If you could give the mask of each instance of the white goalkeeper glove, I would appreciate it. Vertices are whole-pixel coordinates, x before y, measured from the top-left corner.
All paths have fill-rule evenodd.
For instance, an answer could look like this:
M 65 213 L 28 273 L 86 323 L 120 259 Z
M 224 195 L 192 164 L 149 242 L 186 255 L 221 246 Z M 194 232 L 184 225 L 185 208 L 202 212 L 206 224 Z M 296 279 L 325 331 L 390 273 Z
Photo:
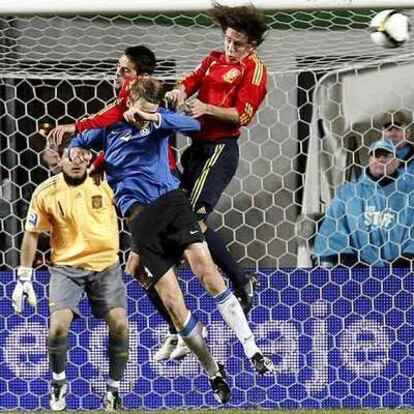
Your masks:
M 17 271 L 18 279 L 12 295 L 12 304 L 14 309 L 17 313 L 21 313 L 23 308 L 24 298 L 27 297 L 27 300 L 30 306 L 35 307 L 37 303 L 37 300 L 35 292 L 33 288 L 32 279 L 33 269 L 30 267 L 26 267 L 20 266 Z

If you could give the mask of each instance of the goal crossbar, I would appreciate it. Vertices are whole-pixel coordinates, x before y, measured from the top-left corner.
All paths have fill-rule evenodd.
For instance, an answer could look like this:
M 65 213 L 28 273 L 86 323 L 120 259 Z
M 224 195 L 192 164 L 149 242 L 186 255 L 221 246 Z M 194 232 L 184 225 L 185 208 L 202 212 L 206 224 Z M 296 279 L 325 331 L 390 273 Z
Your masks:
M 42 15 L 59 14 L 63 15 L 76 14 L 123 14 L 172 12 L 171 0 L 121 0 L 115 2 L 111 0 L 73 0 L 69 2 L 58 0 L 41 0 L 34 2 L 30 0 L 22 0 L 18 2 L 12 2 L 1 0 L 0 5 L 0 13 L 4 15 L 26 15 L 35 14 Z M 270 11 L 340 9 L 379 9 L 390 8 L 397 9 L 414 7 L 414 0 L 297 0 L 254 0 L 247 2 L 238 0 L 220 0 L 220 4 L 232 6 L 243 4 L 252 4 L 263 10 Z M 211 0 L 181 0 L 173 6 L 174 12 L 191 12 L 204 11 L 211 8 L 215 2 Z

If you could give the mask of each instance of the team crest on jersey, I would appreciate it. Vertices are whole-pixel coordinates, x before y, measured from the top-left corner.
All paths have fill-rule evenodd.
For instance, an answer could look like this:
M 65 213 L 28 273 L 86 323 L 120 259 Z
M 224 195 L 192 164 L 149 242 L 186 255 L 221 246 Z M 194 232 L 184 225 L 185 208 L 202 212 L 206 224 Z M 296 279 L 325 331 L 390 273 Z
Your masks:
M 141 137 L 146 136 L 150 134 L 150 129 L 146 127 L 145 127 L 141 129 L 140 130 L 139 132 Z
M 93 209 L 97 209 L 102 208 L 103 204 L 102 196 L 98 195 L 94 196 L 92 196 L 92 207 Z
M 237 68 L 233 68 L 231 69 L 223 75 L 223 80 L 228 83 L 233 83 L 237 77 L 238 77 L 242 74 L 241 73 Z

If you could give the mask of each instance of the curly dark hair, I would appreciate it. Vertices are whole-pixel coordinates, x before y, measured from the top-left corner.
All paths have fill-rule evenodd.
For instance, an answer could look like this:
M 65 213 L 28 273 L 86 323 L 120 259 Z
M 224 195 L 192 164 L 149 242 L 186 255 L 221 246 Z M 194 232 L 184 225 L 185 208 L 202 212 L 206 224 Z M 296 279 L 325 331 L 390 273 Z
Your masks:
M 164 96 L 165 88 L 165 84 L 160 80 L 156 79 L 152 77 L 144 77 L 136 79 L 133 83 L 132 82 L 129 98 L 132 103 L 136 102 L 140 98 L 144 98 L 148 102 L 155 104 L 159 104 Z
M 249 42 L 255 46 L 259 46 L 264 40 L 268 27 L 265 21 L 265 17 L 262 12 L 252 5 L 235 7 L 225 6 L 216 3 L 213 8 L 208 13 L 213 20 L 221 26 L 223 33 L 229 27 L 239 32 L 245 33 L 249 40 Z

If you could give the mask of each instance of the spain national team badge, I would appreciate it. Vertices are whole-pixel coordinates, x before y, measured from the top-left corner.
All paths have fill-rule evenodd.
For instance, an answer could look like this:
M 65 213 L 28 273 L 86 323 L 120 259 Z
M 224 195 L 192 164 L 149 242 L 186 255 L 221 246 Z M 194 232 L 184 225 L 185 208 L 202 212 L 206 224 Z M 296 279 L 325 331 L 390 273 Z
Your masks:
M 223 80 L 228 83 L 233 83 L 236 78 L 240 76 L 241 72 L 236 68 L 233 68 L 227 72 L 223 75 Z
M 98 195 L 94 196 L 92 196 L 92 207 L 93 209 L 97 209 L 102 208 L 103 204 L 102 196 Z

